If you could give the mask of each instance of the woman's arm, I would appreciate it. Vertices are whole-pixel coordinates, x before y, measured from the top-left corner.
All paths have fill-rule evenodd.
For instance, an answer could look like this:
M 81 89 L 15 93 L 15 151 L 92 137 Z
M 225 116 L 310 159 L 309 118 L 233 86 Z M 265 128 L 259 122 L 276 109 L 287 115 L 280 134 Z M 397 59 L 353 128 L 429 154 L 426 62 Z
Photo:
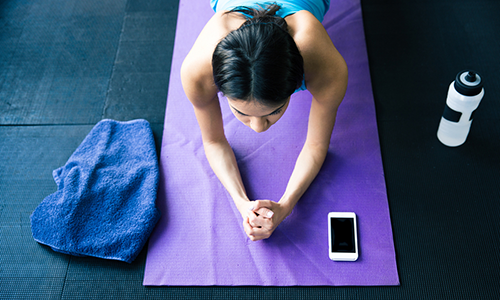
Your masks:
M 217 95 L 215 95 L 215 99 L 205 106 L 198 106 L 194 105 L 195 114 L 201 129 L 204 149 L 208 161 L 212 169 L 218 178 L 230 195 L 239 211 L 247 211 L 249 200 L 247 196 L 233 151 L 224 135 L 221 113 Z
M 328 150 L 338 108 L 346 93 L 348 73 L 346 63 L 334 46 L 324 27 L 315 18 L 308 21 L 308 34 L 304 35 L 297 33 L 296 39 L 304 59 L 304 65 L 307 87 L 313 96 L 309 117 L 307 137 L 303 148 L 298 158 L 285 192 L 280 202 L 292 208 L 307 189 L 318 173 L 326 157 Z M 311 16 L 303 16 L 309 19 Z
M 183 87 L 188 98 L 191 102 L 200 128 L 205 152 L 208 161 L 212 169 L 220 181 L 226 189 L 234 201 L 239 211 L 246 211 L 249 201 L 241 177 L 234 154 L 224 134 L 223 121 L 217 91 L 213 83 L 211 85 L 209 77 L 203 74 L 203 69 L 201 62 L 193 60 L 188 56 L 184 62 L 181 71 L 181 76 Z

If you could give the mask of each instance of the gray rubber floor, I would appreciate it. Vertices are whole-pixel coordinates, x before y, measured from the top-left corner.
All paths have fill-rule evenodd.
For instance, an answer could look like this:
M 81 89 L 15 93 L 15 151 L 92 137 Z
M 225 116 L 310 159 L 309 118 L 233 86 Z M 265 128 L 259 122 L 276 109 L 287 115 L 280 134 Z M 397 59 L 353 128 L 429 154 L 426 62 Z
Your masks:
M 0 0 L 0 299 L 357 299 L 500 299 L 500 86 L 499 82 L 500 24 L 500 2 L 491 0 L 442 0 L 400 1 L 362 0 L 363 13 L 380 137 L 401 287 L 290 287 L 286 288 L 236 287 L 142 287 L 146 248 L 133 264 L 90 258 L 78 258 L 56 253 L 32 240 L 29 216 L 41 201 L 56 190 L 51 171 L 62 166 L 95 124 L 104 117 L 118 120 L 147 119 L 152 125 L 158 148 L 161 141 L 178 5 L 176 0 L 23 0 Z M 486 94 L 476 116 L 467 142 L 459 148 L 446 148 L 436 139 L 436 132 L 445 102 L 448 86 L 460 70 L 474 68 L 484 77 Z

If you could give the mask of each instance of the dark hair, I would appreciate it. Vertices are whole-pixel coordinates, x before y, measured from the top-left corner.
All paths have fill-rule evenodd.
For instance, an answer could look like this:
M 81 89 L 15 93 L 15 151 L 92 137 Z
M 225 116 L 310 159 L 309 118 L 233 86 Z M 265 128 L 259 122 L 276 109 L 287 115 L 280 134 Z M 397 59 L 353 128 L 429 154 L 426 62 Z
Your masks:
M 302 85 L 303 77 L 303 59 L 293 39 L 287 29 L 287 24 L 284 19 L 275 14 L 280 8 L 279 4 L 271 4 L 264 8 L 256 9 L 245 7 L 238 7 L 226 13 L 240 12 L 248 19 L 239 28 L 231 32 L 219 42 L 215 49 L 212 59 L 212 64 L 214 80 L 219 90 L 227 97 L 242 100 L 254 99 L 267 106 L 274 106 L 282 104 L 296 89 Z

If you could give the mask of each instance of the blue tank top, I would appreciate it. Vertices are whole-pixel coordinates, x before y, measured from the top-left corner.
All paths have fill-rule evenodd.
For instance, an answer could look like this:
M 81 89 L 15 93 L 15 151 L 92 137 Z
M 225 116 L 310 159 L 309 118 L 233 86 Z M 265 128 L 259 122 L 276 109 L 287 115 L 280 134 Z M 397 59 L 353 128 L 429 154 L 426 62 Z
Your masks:
M 271 2 L 266 1 L 255 3 L 259 0 L 210 0 L 211 6 L 215 12 L 234 9 L 234 8 L 244 6 L 254 8 L 260 8 L 259 4 L 265 5 L 268 4 L 276 3 L 281 6 L 281 9 L 276 12 L 277 15 L 283 18 L 302 10 L 306 10 L 313 14 L 320 22 L 323 21 L 324 16 L 328 10 L 330 5 L 330 0 L 279 0 Z M 304 79 L 301 86 L 294 92 L 306 90 L 306 84 Z
M 211 6 L 215 12 L 226 10 L 230 10 L 236 7 L 245 6 L 255 8 L 260 8 L 259 4 L 265 5 L 268 4 L 276 3 L 281 6 L 281 10 L 277 11 L 277 15 L 283 18 L 302 10 L 306 10 L 313 14 L 321 23 L 330 5 L 330 0 L 277 0 L 273 1 L 245 0 L 210 0 Z

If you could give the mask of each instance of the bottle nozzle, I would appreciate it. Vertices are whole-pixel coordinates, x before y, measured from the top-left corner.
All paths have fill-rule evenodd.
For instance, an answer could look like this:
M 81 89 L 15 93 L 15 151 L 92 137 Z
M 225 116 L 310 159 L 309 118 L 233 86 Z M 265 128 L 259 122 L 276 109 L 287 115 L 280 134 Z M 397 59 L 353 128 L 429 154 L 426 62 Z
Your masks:
M 468 96 L 473 96 L 478 95 L 481 91 L 483 87 L 483 82 L 482 78 L 479 74 L 472 70 L 464 70 L 457 74 L 455 81 L 454 86 L 457 92 L 463 95 Z
M 465 80 L 469 82 L 475 82 L 476 80 L 476 73 L 472 71 L 469 71 L 467 75 L 465 76 Z

